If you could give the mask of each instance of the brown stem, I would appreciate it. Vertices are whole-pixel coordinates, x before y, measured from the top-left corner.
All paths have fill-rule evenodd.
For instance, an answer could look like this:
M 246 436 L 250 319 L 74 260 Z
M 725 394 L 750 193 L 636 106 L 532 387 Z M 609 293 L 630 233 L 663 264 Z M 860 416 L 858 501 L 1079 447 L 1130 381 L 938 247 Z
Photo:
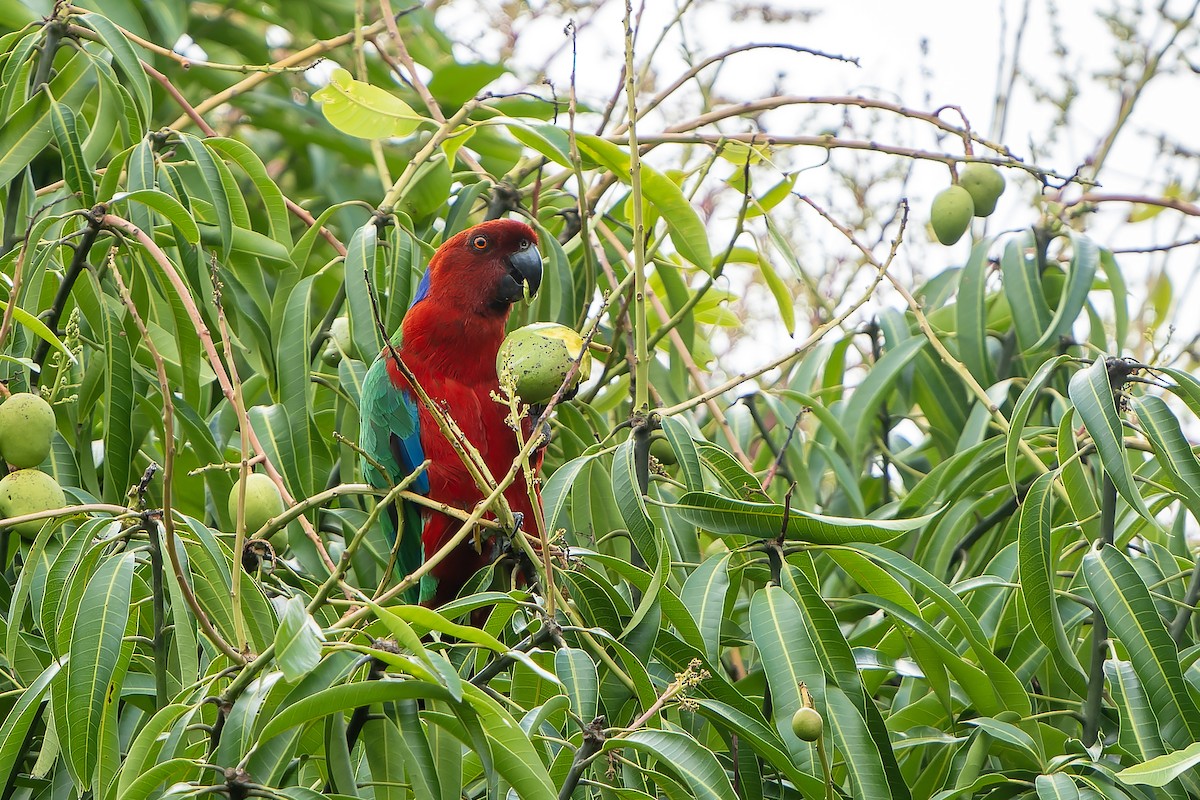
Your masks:
M 247 92 L 274 75 L 286 69 L 315 59 L 336 48 L 353 42 L 358 31 L 351 31 L 329 39 L 316 42 L 308 47 L 270 65 L 271 72 L 257 72 L 228 88 L 210 97 L 195 107 L 195 113 L 202 115 Z M 361 36 L 366 37 L 375 35 L 386 29 L 386 22 L 379 20 L 361 31 Z M 186 113 L 172 122 L 168 127 L 179 130 L 185 127 L 191 119 Z

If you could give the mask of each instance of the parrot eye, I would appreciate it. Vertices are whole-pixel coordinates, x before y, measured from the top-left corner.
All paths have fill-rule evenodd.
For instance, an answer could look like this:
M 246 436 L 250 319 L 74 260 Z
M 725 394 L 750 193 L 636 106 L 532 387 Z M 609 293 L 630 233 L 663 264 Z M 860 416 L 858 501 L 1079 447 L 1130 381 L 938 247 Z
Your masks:
M 488 240 L 484 235 L 480 235 L 473 238 L 471 243 L 474 249 L 482 251 L 488 247 Z
M 527 250 L 530 245 L 530 241 L 526 239 L 522 239 L 519 245 L 519 250 Z

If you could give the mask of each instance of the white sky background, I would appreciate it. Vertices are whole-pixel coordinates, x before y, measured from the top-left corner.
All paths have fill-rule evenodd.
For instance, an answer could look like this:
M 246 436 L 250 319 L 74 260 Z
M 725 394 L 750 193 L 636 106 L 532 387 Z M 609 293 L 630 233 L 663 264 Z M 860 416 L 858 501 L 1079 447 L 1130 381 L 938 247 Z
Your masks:
M 949 103 L 961 106 L 977 133 L 994 134 L 993 110 L 1002 56 L 1010 66 L 1024 0 L 880 0 L 740 2 L 736 0 L 698 0 L 686 16 L 686 44 L 698 58 L 747 42 L 786 42 L 859 59 L 860 67 L 778 49 L 736 54 L 722 67 L 714 91 L 726 101 L 750 100 L 780 93 L 799 95 L 864 95 L 927 111 Z M 1062 92 L 1064 71 L 1076 79 L 1080 93 L 1066 126 L 1054 126 L 1054 109 L 1036 101 L 1027 81 L 1018 80 L 1002 141 L 1020 157 L 1068 175 L 1088 157 L 1117 114 L 1117 95 L 1093 75 L 1115 68 L 1114 39 L 1097 13 L 1115 4 L 1096 0 L 1059 0 L 1052 20 L 1046 0 L 1031 0 L 1019 58 L 1022 67 L 1053 93 Z M 1159 195 L 1174 177 L 1189 190 L 1196 188 L 1200 145 L 1200 75 L 1178 64 L 1177 50 L 1164 59 L 1174 73 L 1156 78 L 1144 93 L 1101 173 L 1102 192 Z M 949 183 L 949 172 L 941 164 L 845 151 L 834 154 L 834 165 L 878 180 L 867 194 L 868 205 L 885 217 L 902 195 L 912 203 L 910 226 L 894 271 L 914 288 L 922 279 L 965 260 L 969 247 L 966 237 L 952 248 L 930 242 L 924 228 L 931 198 Z M 581 100 L 601 108 L 614 89 L 622 60 L 622 0 L 607 0 L 592 20 L 580 15 L 578 84 Z M 1200 316 L 1189 312 L 1200 290 L 1194 283 L 1200 260 L 1200 244 L 1165 253 L 1120 256 L 1137 309 L 1149 279 L 1165 267 L 1175 287 L 1178 331 L 1173 352 L 1200 330 Z M 743 335 L 720 360 L 727 369 L 746 369 L 791 347 L 766 290 L 745 284 L 747 275 L 733 271 L 729 288 L 746 297 L 737 312 L 750 320 Z M 553 12 L 554 2 L 530 0 L 537 18 L 517 30 L 517 49 L 508 62 L 524 80 L 543 65 L 562 94 L 570 81 L 570 57 L 561 30 L 567 19 Z M 1147 223 L 1125 224 L 1130 206 L 1109 203 L 1087 230 L 1100 244 L 1117 249 L 1189 239 L 1200 235 L 1200 220 L 1168 209 Z M 794 213 L 799 256 L 807 271 L 818 273 L 853 253 L 839 235 L 794 199 L 780 207 L 784 220 Z M 496 4 L 482 0 L 450 0 L 438 13 L 441 26 L 474 49 L 462 57 L 494 57 L 506 39 L 480 11 Z M 868 112 L 853 112 L 853 126 L 838 135 L 936 151 L 961 152 L 958 141 L 938 140 L 930 126 L 884 115 L 873 123 Z M 1010 186 L 987 225 L 990 233 L 1027 227 L 1038 218 L 1030 203 L 1040 187 L 1017 171 L 1005 170 Z M 803 107 L 770 113 L 762 119 L 767 132 L 814 135 L 843 120 L 840 109 Z M 858 212 L 828 166 L 802 172 L 796 189 L 826 203 L 839 219 L 855 223 Z M 647 0 L 637 47 L 644 53 L 676 11 L 677 0 Z M 665 86 L 686 68 L 680 36 L 671 34 L 654 58 L 656 85 Z M 731 190 L 710 221 L 714 250 L 722 246 L 721 229 L 732 224 L 740 198 Z M 820 164 L 824 150 L 792 147 L 775 159 L 785 171 Z M 732 10 L 747 5 L 814 14 L 768 23 L 755 14 L 732 22 Z M 681 102 L 645 125 L 647 131 L 695 115 L 698 107 Z M 1159 133 L 1194 154 L 1171 162 L 1157 155 Z M 1196 21 L 1179 39 L 1193 65 L 1200 66 Z M 1150 0 L 1143 31 L 1161 43 L 1166 31 L 1152 23 L 1158 0 Z M 1167 8 L 1180 15 L 1191 10 L 1195 0 L 1167 0 Z M 747 121 L 723 123 L 724 132 L 750 132 Z M 754 184 L 761 192 L 779 177 L 767 175 Z M 1055 57 L 1054 29 L 1068 54 Z M 879 302 L 898 305 L 896 296 L 881 292 Z M 1136 7 L 1134 0 L 1121 0 L 1120 8 Z M 779 260 L 775 266 L 786 276 L 789 269 Z M 722 335 L 713 342 L 722 352 Z M 695 91 L 680 96 L 695 101 Z

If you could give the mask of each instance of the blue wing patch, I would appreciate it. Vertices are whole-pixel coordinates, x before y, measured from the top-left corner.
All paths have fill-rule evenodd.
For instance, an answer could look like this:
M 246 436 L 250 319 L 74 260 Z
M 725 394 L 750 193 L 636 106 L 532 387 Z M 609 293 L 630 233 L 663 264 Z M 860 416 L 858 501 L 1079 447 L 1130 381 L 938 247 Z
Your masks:
M 362 462 L 364 475 L 369 483 L 377 488 L 387 488 L 397 483 L 424 461 L 424 452 L 421 444 L 417 401 L 409 392 L 398 389 L 392 384 L 387 371 L 386 350 L 384 355 L 377 357 L 366 374 L 361 392 L 360 425 L 360 447 L 386 469 L 387 475 L 380 473 L 377 467 L 364 458 Z M 429 491 L 428 475 L 422 474 L 414 484 L 415 491 L 425 494 Z
M 417 290 L 410 304 L 410 308 L 422 300 L 426 298 L 429 293 L 431 284 L 430 271 L 427 266 L 418 285 Z

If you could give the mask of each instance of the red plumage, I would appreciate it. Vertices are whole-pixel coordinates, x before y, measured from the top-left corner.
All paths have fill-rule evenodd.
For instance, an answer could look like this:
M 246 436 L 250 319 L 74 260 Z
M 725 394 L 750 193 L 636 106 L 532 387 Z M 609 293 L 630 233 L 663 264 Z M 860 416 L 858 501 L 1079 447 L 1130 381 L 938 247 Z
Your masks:
M 512 299 L 497 300 L 501 285 L 513 269 L 505 259 L 528 247 L 536 254 L 536 233 L 525 223 L 507 219 L 489 221 L 452 237 L 439 248 L 428 265 L 428 293 L 411 307 L 402 321 L 402 338 L 399 354 L 425 392 L 451 416 L 483 458 L 494 478 L 502 479 L 520 450 L 516 434 L 507 424 L 508 408 L 491 397 L 499 391 L 495 357 L 503 339 Z M 449 441 L 444 437 L 426 406 L 419 406 L 420 442 L 429 461 L 430 498 L 469 512 L 484 498 Z M 432 604 L 439 605 L 453 598 L 469 577 L 490 561 L 491 549 L 486 543 L 480 554 L 470 538 L 431 571 L 439 583 Z M 460 528 L 460 520 L 432 511 L 426 518 L 422 539 L 427 560 Z M 504 494 L 512 510 L 523 514 L 526 531 L 536 531 L 541 512 L 540 497 L 534 509 L 522 472 Z M 393 360 L 386 365 L 393 387 L 407 389 L 408 385 Z M 529 436 L 531 422 L 524 420 L 522 438 Z

